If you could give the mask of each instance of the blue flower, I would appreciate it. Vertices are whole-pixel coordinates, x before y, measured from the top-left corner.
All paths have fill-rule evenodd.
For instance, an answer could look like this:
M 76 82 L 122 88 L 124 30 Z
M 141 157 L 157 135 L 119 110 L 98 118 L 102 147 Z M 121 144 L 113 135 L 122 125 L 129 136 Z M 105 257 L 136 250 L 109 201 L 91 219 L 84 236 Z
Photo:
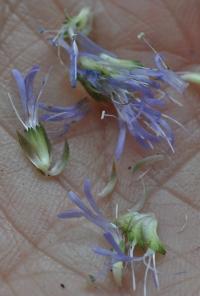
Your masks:
M 35 96 L 34 87 L 34 80 L 36 75 L 40 69 L 37 65 L 31 68 L 28 72 L 24 78 L 19 70 L 15 69 L 12 70 L 12 73 L 17 85 L 19 94 L 21 100 L 23 111 L 23 120 L 17 110 L 10 94 L 9 95 L 10 100 L 14 110 L 18 118 L 22 124 L 24 128 L 24 134 L 17 132 L 19 143 L 22 149 L 26 156 L 39 171 L 46 175 L 54 176 L 60 174 L 64 169 L 68 161 L 69 153 L 69 147 L 67 141 L 65 143 L 61 159 L 54 163 L 52 163 L 52 148 L 46 132 L 44 128 L 40 122 L 38 117 L 39 101 L 48 78 L 46 75 L 43 80 L 38 94 Z
M 73 22 L 73 27 L 69 22 L 66 28 L 67 20 L 56 35 L 52 34 L 50 39 L 58 49 L 62 47 L 70 57 L 70 80 L 73 87 L 76 85 L 76 80 L 80 81 L 90 95 L 98 101 L 104 100 L 111 101 L 116 110 L 117 115 L 103 113 L 102 119 L 106 116 L 116 117 L 119 123 L 119 134 L 115 152 L 115 157 L 118 161 L 123 153 L 126 139 L 127 131 L 145 148 L 153 148 L 155 144 L 164 139 L 174 153 L 174 136 L 171 128 L 168 122 L 170 119 L 180 125 L 177 121 L 163 113 L 163 109 L 167 101 L 176 101 L 166 92 L 166 86 L 170 86 L 178 92 L 182 94 L 188 84 L 183 80 L 179 74 L 174 72 L 168 68 L 160 54 L 156 52 L 144 37 L 143 32 L 140 36 L 154 52 L 154 57 L 155 67 L 151 68 L 146 67 L 138 61 L 121 59 L 112 53 L 104 49 L 89 39 L 83 31 L 79 31 L 77 26 Z
M 179 124 L 172 118 L 161 112 L 167 101 L 173 99 L 164 89 L 165 85 L 169 85 L 181 93 L 182 93 L 188 84 L 172 71 L 164 68 L 164 62 L 158 54 L 155 55 L 155 61 L 157 68 L 150 69 L 140 66 L 132 65 L 132 69 L 128 69 L 132 63 L 126 65 L 124 60 L 114 58 L 103 53 L 99 56 L 88 54 L 82 54 L 79 59 L 79 64 L 78 77 L 89 93 L 97 100 L 107 99 L 112 102 L 116 110 L 119 123 L 119 134 L 114 156 L 118 160 L 121 156 L 123 152 L 127 133 L 127 130 L 144 148 L 153 148 L 155 143 L 159 143 L 163 138 L 174 152 L 174 137 L 171 127 L 166 119 L 171 120 Z M 104 112 L 102 118 L 111 115 Z
M 95 225 L 99 227 L 103 231 L 103 235 L 112 250 L 108 250 L 100 247 L 93 248 L 94 252 L 100 255 L 105 256 L 110 259 L 111 268 L 114 268 L 113 274 L 115 281 L 116 279 L 117 284 L 121 285 L 122 277 L 123 266 L 123 262 L 129 262 L 134 259 L 126 255 L 123 250 L 125 242 L 124 244 L 123 238 L 116 225 L 106 219 L 103 215 L 101 211 L 98 207 L 92 195 L 91 190 L 91 186 L 90 182 L 87 178 L 84 183 L 84 192 L 86 197 L 89 204 L 89 207 L 84 204 L 81 200 L 77 194 L 71 191 L 68 194 L 69 199 L 80 209 L 78 210 L 69 210 L 62 213 L 58 214 L 58 217 L 62 219 L 71 218 L 77 218 L 84 217 Z M 115 267 L 117 263 L 117 268 Z
M 132 274 L 132 285 L 134 291 L 136 288 L 136 284 L 134 267 L 135 263 L 142 263 L 145 265 L 144 286 L 144 295 L 146 296 L 147 292 L 147 280 L 148 272 L 151 271 L 153 276 L 156 287 L 159 287 L 158 275 L 155 258 L 157 251 L 165 255 L 165 249 L 157 234 L 157 221 L 154 215 L 150 213 L 146 214 L 142 214 L 137 212 L 130 212 L 124 215 L 117 217 L 114 222 L 109 221 L 104 217 L 95 200 L 91 192 L 91 186 L 90 182 L 87 178 L 84 183 L 84 192 L 88 202 L 88 206 L 83 203 L 83 202 L 77 194 L 71 191 L 67 194 L 69 198 L 79 209 L 72 209 L 58 214 L 58 217 L 62 219 L 77 218 L 83 217 L 98 227 L 103 231 L 103 235 L 109 246 L 109 249 L 103 248 L 98 246 L 92 249 L 95 253 L 108 259 L 113 275 L 115 281 L 120 287 L 122 283 L 124 267 L 128 264 L 130 265 Z M 134 253 L 136 247 L 142 247 L 145 251 L 143 256 L 136 256 Z

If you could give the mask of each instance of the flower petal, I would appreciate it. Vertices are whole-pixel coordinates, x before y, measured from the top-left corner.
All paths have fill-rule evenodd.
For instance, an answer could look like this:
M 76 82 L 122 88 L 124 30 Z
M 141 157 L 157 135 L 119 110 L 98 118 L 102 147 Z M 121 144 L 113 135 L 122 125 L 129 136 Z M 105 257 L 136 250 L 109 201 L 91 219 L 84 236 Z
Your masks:
M 77 77 L 77 65 L 78 53 L 78 49 L 75 38 L 72 42 L 72 45 L 70 51 L 70 82 L 72 87 L 74 88 L 76 87 Z
M 92 195 L 91 190 L 91 183 L 89 179 L 86 179 L 84 182 L 84 192 L 87 199 L 89 203 L 94 210 L 97 214 L 101 214 L 101 213 Z
M 171 86 L 176 89 L 179 93 L 183 93 L 183 91 L 187 88 L 188 84 L 188 83 L 181 79 L 177 74 L 172 71 L 167 69 L 164 65 L 165 65 L 163 60 L 160 54 L 156 54 L 155 57 L 155 61 L 156 65 L 163 75 L 162 74 L 162 79 Z
M 83 213 L 81 211 L 75 210 L 67 210 L 69 211 L 62 212 L 57 215 L 57 217 L 61 219 L 72 218 L 78 218 L 83 216 Z
M 32 67 L 29 71 L 25 78 L 25 82 L 26 92 L 28 104 L 31 103 L 33 105 L 34 105 L 36 97 L 34 96 L 33 91 L 33 84 L 36 74 L 39 72 L 40 68 L 38 65 L 36 65 Z
M 119 160 L 123 152 L 126 138 L 126 125 L 123 121 L 119 121 L 119 130 L 120 128 L 119 133 L 117 143 L 115 150 L 115 156 L 116 160 Z
M 16 69 L 13 69 L 12 72 L 12 74 L 16 82 L 18 89 L 19 94 L 21 99 L 22 105 L 24 109 L 25 113 L 27 113 L 28 112 L 27 107 L 27 101 L 28 99 L 26 93 L 26 88 L 24 78 L 21 73 L 21 72 Z

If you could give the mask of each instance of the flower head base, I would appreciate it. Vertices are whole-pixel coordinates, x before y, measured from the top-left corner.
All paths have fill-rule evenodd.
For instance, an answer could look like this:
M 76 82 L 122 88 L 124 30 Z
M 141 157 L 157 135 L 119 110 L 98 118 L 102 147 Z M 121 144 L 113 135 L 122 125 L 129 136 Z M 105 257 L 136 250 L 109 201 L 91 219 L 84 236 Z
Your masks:
M 10 95 L 9 96 L 11 103 L 16 114 L 18 118 L 22 124 L 24 128 L 24 134 L 17 132 L 19 143 L 27 158 L 32 162 L 34 166 L 40 170 L 43 174 L 53 176 L 57 175 L 61 173 L 65 167 L 67 163 L 69 155 L 69 147 L 67 142 L 65 143 L 63 152 L 62 156 L 60 160 L 53 164 L 52 161 L 52 149 L 48 137 L 44 128 L 41 124 L 38 119 L 38 115 L 39 99 L 42 93 L 44 87 L 47 81 L 47 77 L 43 80 L 41 88 L 39 92 L 38 96 L 35 96 L 33 87 L 34 79 L 39 70 L 39 66 L 33 66 L 25 77 L 16 69 L 13 70 L 12 73 L 16 81 L 24 113 L 24 119 L 23 121 L 18 112 Z
M 166 252 L 164 245 L 161 242 L 158 236 L 157 232 L 157 228 L 158 224 L 154 214 L 152 213 L 142 214 L 138 212 L 130 212 L 126 214 L 121 216 L 116 220 L 116 224 L 127 239 L 130 244 L 134 244 L 139 246 L 145 249 L 151 249 L 152 251 L 160 253 L 164 255 Z
M 115 281 L 118 286 L 122 285 L 124 269 L 127 264 L 131 265 L 132 277 L 132 282 L 133 290 L 136 290 L 136 284 L 134 268 L 134 264 L 141 261 L 146 267 L 144 279 L 144 296 L 146 296 L 148 270 L 152 271 L 154 278 L 155 286 L 159 286 L 157 271 L 156 269 L 155 256 L 157 252 L 165 254 L 165 249 L 162 243 L 161 243 L 157 234 L 157 221 L 153 214 L 141 214 L 137 212 L 129 213 L 116 218 L 115 222 L 111 222 L 104 218 L 91 193 L 90 181 L 86 180 L 84 184 L 84 190 L 89 206 L 86 206 L 81 200 L 77 194 L 71 191 L 68 194 L 71 201 L 79 208 L 78 210 L 74 209 L 59 214 L 58 217 L 62 219 L 71 218 L 77 218 L 84 217 L 91 222 L 103 230 L 103 236 L 109 245 L 109 249 L 98 247 L 93 248 L 94 253 L 107 258 Z M 134 250 L 136 246 L 146 249 L 143 256 L 134 256 Z

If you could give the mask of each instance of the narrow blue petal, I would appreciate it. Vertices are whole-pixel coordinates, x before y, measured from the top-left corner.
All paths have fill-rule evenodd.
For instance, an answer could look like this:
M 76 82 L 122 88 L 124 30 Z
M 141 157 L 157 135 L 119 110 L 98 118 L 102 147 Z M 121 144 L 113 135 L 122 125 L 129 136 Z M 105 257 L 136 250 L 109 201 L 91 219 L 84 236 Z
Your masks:
M 81 211 L 75 210 L 69 210 L 65 212 L 63 212 L 58 214 L 57 217 L 61 219 L 72 218 L 78 218 L 83 216 L 83 213 Z
M 69 193 L 68 191 L 68 196 L 72 202 L 76 204 L 83 212 L 89 216 L 94 217 L 93 213 L 87 208 L 78 196 L 78 195 L 71 191 Z
M 36 100 L 36 96 L 34 96 L 33 89 L 33 85 L 36 74 L 38 73 L 40 69 L 38 65 L 35 65 L 30 69 L 28 73 L 25 77 L 25 83 L 27 99 L 27 104 L 28 110 L 30 115 L 34 113 L 36 106 L 35 104 Z
M 79 102 L 71 106 L 64 107 L 56 106 L 49 106 L 44 103 L 40 103 L 39 106 L 40 109 L 48 111 L 50 113 L 44 114 L 40 117 L 41 122 L 42 121 L 52 121 L 50 122 L 59 121 L 65 121 L 65 126 L 66 124 L 69 126 L 73 123 L 78 121 L 82 119 L 88 111 L 89 109 L 89 105 L 87 99 L 84 99 Z
M 121 255 L 119 254 L 104 248 L 100 247 L 95 247 L 91 249 L 97 254 L 101 256 L 110 257 L 112 258 L 112 264 L 116 263 L 120 261 L 125 262 L 137 261 L 139 262 L 143 260 L 143 257 L 133 257 L 127 256 L 123 254 Z
M 120 121 L 119 122 L 119 133 L 117 143 L 115 150 L 115 156 L 116 160 L 119 160 L 123 152 L 126 138 L 126 124 L 124 122 Z
M 28 100 L 32 100 L 34 99 L 33 90 L 33 84 L 36 74 L 39 72 L 40 68 L 38 65 L 36 65 L 32 67 L 27 74 L 25 78 L 25 84 L 27 96 Z
M 144 102 L 149 105 L 152 106 L 156 106 L 163 107 L 165 106 L 165 102 L 164 99 L 154 98 L 144 98 Z
M 188 84 L 188 83 L 183 80 L 176 74 L 172 71 L 166 68 L 164 64 L 164 62 L 162 58 L 159 54 L 156 54 L 155 57 L 155 62 L 158 68 L 162 73 L 162 79 L 171 86 L 175 89 L 180 93 L 184 93 L 182 92 L 187 88 Z
M 87 199 L 89 203 L 94 210 L 97 214 L 101 214 L 101 213 L 92 195 L 91 190 L 91 183 L 89 179 L 86 179 L 84 182 L 84 192 Z
M 70 115 L 70 117 L 68 112 L 62 112 L 64 113 L 52 114 L 54 115 L 50 114 L 45 114 L 40 117 L 41 121 L 52 121 L 50 122 L 59 121 L 64 121 L 68 123 L 68 124 L 72 124 L 74 122 L 81 120 L 84 116 L 85 114 L 80 112 L 76 114 L 72 115 Z
M 72 116 L 78 111 L 88 110 L 88 100 L 85 98 L 84 98 L 77 103 L 73 105 L 65 107 L 63 106 L 51 106 L 44 103 L 39 103 L 39 108 L 43 109 L 43 110 L 56 113 L 60 113 L 65 112 L 69 114 L 69 116 Z
M 25 113 L 29 112 L 28 111 L 27 106 L 27 101 L 28 99 L 26 93 L 26 88 L 24 78 L 21 73 L 21 72 L 16 69 L 14 69 L 13 68 L 12 73 L 17 85 L 19 94 L 21 99 L 22 105 L 24 109 Z
M 114 254 L 114 252 L 104 248 L 98 247 L 94 247 L 96 248 L 92 248 L 93 251 L 98 254 L 104 256 L 111 256 L 111 258 Z
M 117 254 L 122 255 L 124 255 L 119 246 L 116 242 L 111 233 L 110 232 L 106 232 L 105 234 L 104 232 L 104 236 L 105 238 L 117 253 Z

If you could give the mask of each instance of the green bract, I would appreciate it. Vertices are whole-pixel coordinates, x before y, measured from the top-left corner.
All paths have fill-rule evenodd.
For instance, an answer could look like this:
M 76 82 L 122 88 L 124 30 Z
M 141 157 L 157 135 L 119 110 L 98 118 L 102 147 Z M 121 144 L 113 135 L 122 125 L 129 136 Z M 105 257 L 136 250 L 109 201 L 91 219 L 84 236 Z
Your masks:
M 40 123 L 34 128 L 29 128 L 25 130 L 23 136 L 21 133 L 17 132 L 19 143 L 27 158 L 45 175 L 54 176 L 60 174 L 66 166 L 69 156 L 69 147 L 67 142 L 65 142 L 62 158 L 58 161 L 52 165 L 52 148 L 44 128 Z
M 70 35 L 70 31 L 81 32 L 87 35 L 90 32 L 91 28 L 91 13 L 90 8 L 86 7 L 79 12 L 79 14 L 73 17 L 67 16 L 64 22 L 62 29 L 64 33 L 64 37 L 66 38 L 71 37 Z
M 151 249 L 152 250 L 159 253 L 163 254 L 167 253 L 164 246 L 160 240 L 157 233 L 157 229 L 158 223 L 153 213 L 142 214 L 138 212 L 131 212 L 126 214 L 119 217 L 115 222 L 115 223 L 130 243 L 134 243 L 139 246 L 143 248 Z

